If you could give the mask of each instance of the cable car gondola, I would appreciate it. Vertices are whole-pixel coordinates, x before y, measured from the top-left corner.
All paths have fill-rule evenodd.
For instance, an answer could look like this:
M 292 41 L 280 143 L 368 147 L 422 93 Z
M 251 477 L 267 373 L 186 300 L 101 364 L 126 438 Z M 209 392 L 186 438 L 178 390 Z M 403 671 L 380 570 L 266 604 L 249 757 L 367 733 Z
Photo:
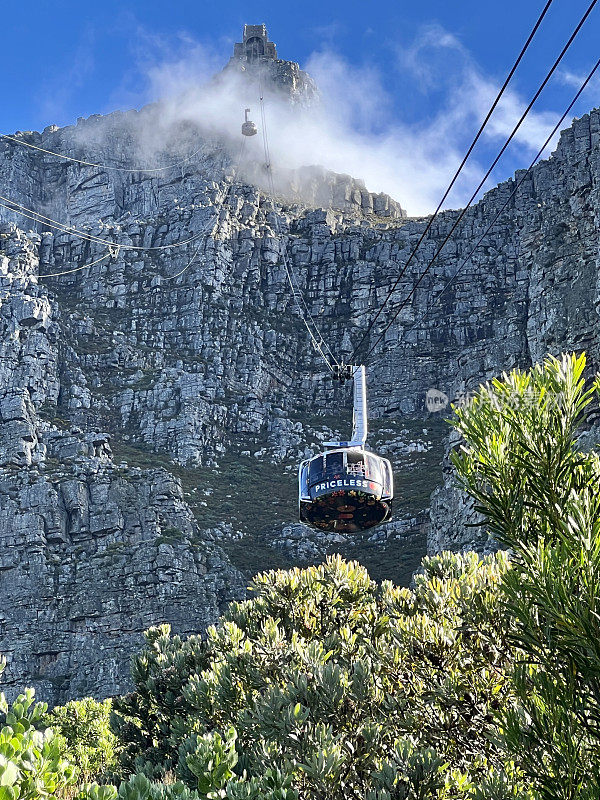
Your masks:
M 247 108 L 245 110 L 245 120 L 242 124 L 241 131 L 243 135 L 248 137 L 256 135 L 258 131 L 255 123 L 248 119 L 248 115 L 251 109 Z
M 393 494 L 393 475 L 390 461 L 366 450 L 367 425 L 366 378 L 364 366 L 341 365 L 334 373 L 342 382 L 351 376 L 354 381 L 354 419 L 352 440 L 344 442 L 325 442 L 325 451 L 301 463 L 299 469 L 299 521 L 319 530 L 352 533 L 365 530 L 387 521 L 391 518 Z

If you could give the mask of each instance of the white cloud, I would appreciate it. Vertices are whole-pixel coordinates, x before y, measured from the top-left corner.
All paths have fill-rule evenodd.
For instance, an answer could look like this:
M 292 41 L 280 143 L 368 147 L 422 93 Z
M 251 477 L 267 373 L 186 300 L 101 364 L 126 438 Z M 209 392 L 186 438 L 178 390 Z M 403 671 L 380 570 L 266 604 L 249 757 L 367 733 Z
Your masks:
M 399 64 L 418 80 L 424 92 L 434 89 L 445 94 L 445 113 L 449 115 L 453 126 L 460 124 L 459 132 L 467 132 L 473 135 L 486 115 L 500 88 L 502 82 L 485 75 L 462 44 L 455 36 L 438 25 L 424 27 L 410 48 L 399 51 Z M 484 138 L 499 140 L 499 144 L 508 137 L 529 102 L 515 90 L 513 77 L 484 132 Z M 538 111 L 534 105 L 513 140 L 533 152 L 537 151 L 560 116 L 554 112 Z
M 582 73 L 575 72 L 567 69 L 557 71 L 557 75 L 562 84 L 579 89 L 586 79 L 587 75 Z M 597 73 L 590 81 L 583 93 L 584 96 L 590 92 L 590 91 L 594 93 L 594 102 L 598 103 L 598 93 L 600 89 L 600 75 Z
M 387 192 L 402 203 L 412 216 L 432 212 L 497 93 L 500 84 L 482 71 L 456 36 L 439 26 L 428 26 L 422 29 L 410 47 L 397 50 L 397 70 L 382 75 L 374 66 L 352 64 L 331 50 L 314 53 L 305 66 L 319 87 L 323 102 L 306 110 L 269 98 L 266 109 L 274 170 L 316 165 L 363 179 L 370 190 Z M 168 127 L 183 121 L 194 121 L 205 134 L 228 139 L 233 151 L 244 109 L 249 104 L 258 123 L 258 87 L 249 85 L 238 72 L 221 73 L 216 81 L 210 77 L 220 71 L 224 61 L 223 50 L 210 49 L 181 34 L 173 56 L 173 45 L 152 37 L 140 36 L 138 63 L 148 80 L 146 99 L 164 98 L 159 125 L 145 136 L 144 148 L 161 147 L 161 138 Z M 526 100 L 513 88 L 508 88 L 477 148 L 448 201 L 454 208 L 464 204 L 526 106 Z M 559 116 L 552 111 L 532 111 L 514 139 L 513 152 L 524 167 L 539 148 Z M 390 81 L 405 83 L 407 100 L 417 92 L 426 111 L 416 119 L 388 89 Z M 264 159 L 260 149 L 260 136 L 248 142 L 247 153 L 259 165 Z M 507 168 L 491 177 L 507 177 Z

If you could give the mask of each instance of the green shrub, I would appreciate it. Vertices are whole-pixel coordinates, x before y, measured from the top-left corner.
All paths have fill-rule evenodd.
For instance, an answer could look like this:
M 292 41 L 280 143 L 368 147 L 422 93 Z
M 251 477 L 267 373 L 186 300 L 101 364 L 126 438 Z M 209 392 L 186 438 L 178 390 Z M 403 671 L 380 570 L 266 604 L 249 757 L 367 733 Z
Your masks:
M 184 641 L 178 636 L 170 637 L 170 626 L 164 625 L 146 631 L 146 648 L 132 660 L 132 678 L 137 691 L 113 700 L 114 713 L 110 724 L 116 733 L 121 747 L 120 757 L 123 770 L 127 775 L 142 770 L 151 777 L 160 777 L 173 769 L 177 759 L 177 750 L 187 732 L 187 719 L 189 711 L 182 695 L 183 686 L 189 676 L 203 670 L 210 663 L 206 641 L 199 636 L 191 636 Z
M 493 534 L 514 552 L 512 569 L 504 574 L 503 586 L 505 613 L 515 620 L 510 641 L 521 651 L 512 676 L 519 699 L 518 705 L 507 707 L 503 715 L 500 744 L 517 758 L 537 796 L 546 800 L 591 800 L 600 796 L 600 458 L 596 452 L 580 452 L 578 438 L 598 389 L 598 381 L 586 390 L 584 378 L 585 356 L 565 355 L 561 359 L 549 358 L 528 372 L 515 371 L 483 387 L 469 406 L 458 410 L 456 424 L 465 441 L 453 459 L 464 487 L 475 499 Z
M 0 800 L 37 800 L 42 798 L 58 796 L 76 781 L 77 768 L 65 758 L 64 741 L 50 729 L 39 730 L 48 708 L 45 703 L 36 703 L 33 689 L 28 689 L 19 696 L 12 705 L 8 704 L 3 694 L 0 695 Z
M 511 623 L 501 613 L 498 586 L 509 565 L 503 553 L 480 560 L 476 554 L 446 554 L 425 560 L 413 590 L 372 582 L 362 566 L 333 557 L 318 567 L 266 573 L 254 578 L 254 600 L 232 604 L 204 641 L 195 636 L 183 642 L 165 626 L 148 631 L 146 648 L 134 661 L 135 692 L 115 702 L 116 726 L 124 744 L 126 765 L 155 778 L 171 771 L 202 796 L 312 798 L 371 797 L 378 800 L 387 798 L 464 797 L 495 768 L 504 769 L 503 753 L 494 742 L 494 712 L 511 701 L 510 687 L 504 675 L 513 657 L 506 640 Z
M 141 773 L 132 777 L 129 781 L 121 783 L 118 789 L 112 785 L 99 785 L 95 783 L 83 785 L 78 794 L 76 800 L 200 800 L 198 793 L 191 791 L 181 783 L 175 783 L 169 785 L 154 783 Z
M 600 455 L 579 449 L 578 439 L 600 382 L 586 390 L 583 357 L 564 356 L 484 385 L 468 405 L 456 410 L 456 425 L 464 440 L 452 457 L 461 483 L 474 499 L 490 532 L 512 552 L 487 556 L 445 553 L 425 560 L 411 590 L 373 582 L 362 566 L 334 556 L 318 567 L 264 573 L 254 578 L 251 601 L 233 603 L 205 637 L 172 637 L 168 625 L 148 630 L 145 649 L 133 660 L 134 692 L 114 701 L 111 722 L 120 746 L 107 728 L 111 702 L 70 702 L 50 715 L 29 689 L 11 706 L 0 700 L 0 800 L 34 800 L 51 796 L 96 800 L 551 800 L 598 800 L 600 789 Z M 113 769 L 118 752 L 122 772 L 132 777 L 118 786 L 87 783 L 73 789 L 78 765 L 85 777 L 106 775 Z
M 111 779 L 118 765 L 117 752 L 118 741 L 109 724 L 112 702 L 108 699 L 101 702 L 88 697 L 81 700 L 71 701 L 62 706 L 55 707 L 47 716 L 48 725 L 58 734 L 64 738 L 70 760 L 78 767 L 82 778 L 86 781 Z

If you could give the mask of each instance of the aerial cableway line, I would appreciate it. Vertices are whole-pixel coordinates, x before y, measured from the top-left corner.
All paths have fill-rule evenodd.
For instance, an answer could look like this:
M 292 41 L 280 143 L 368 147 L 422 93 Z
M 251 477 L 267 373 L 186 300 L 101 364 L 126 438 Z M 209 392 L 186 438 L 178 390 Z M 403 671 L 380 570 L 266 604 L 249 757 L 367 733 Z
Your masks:
M 564 112 L 527 168 L 515 183 L 514 188 L 464 259 L 460 263 L 453 275 L 449 278 L 444 286 L 436 295 L 421 318 L 402 333 L 405 335 L 418 327 L 426 318 L 428 314 L 440 298 L 450 287 L 455 281 L 459 274 L 470 261 L 474 254 L 506 209 L 515 198 L 521 186 L 530 175 L 531 171 L 540 159 L 578 100 L 600 67 L 600 59 L 598 59 Z M 400 304 L 400 305 L 390 322 L 366 357 L 369 358 L 391 325 L 407 304 L 408 298 Z M 386 356 L 382 356 L 374 363 L 377 363 Z
M 335 378 L 342 383 L 349 378 L 354 381 L 354 432 L 351 440 L 325 443 L 326 451 L 301 464 L 299 472 L 299 503 L 301 520 L 319 529 L 346 532 L 365 530 L 390 518 L 393 496 L 393 479 L 390 462 L 366 450 L 367 420 L 365 367 L 354 364 L 349 365 L 338 361 L 320 332 L 298 284 L 275 209 L 275 190 L 269 146 L 262 86 L 262 75 L 259 71 L 263 147 L 273 205 L 276 236 L 282 242 L 281 257 L 295 304 L 315 350 L 321 357 Z M 402 272 L 365 332 L 352 357 L 353 361 L 394 292 L 411 259 L 424 239 L 500 100 L 508 84 L 551 4 L 549 0 L 459 167 Z M 174 244 L 147 247 L 121 244 L 94 236 L 58 222 L 0 195 L 0 206 L 95 244 L 104 244 L 112 255 L 115 246 L 138 251 L 161 251 L 185 245 L 203 236 L 205 230 Z M 410 299 L 447 242 L 499 160 L 597 2 L 593 0 L 580 22 L 471 199 L 401 307 Z M 241 130 L 245 137 L 257 134 L 256 126 L 248 118 L 249 108 Z M 400 311 L 393 318 L 367 355 L 371 355 Z M 189 264 L 172 278 L 176 278 L 188 269 L 199 251 L 197 247 Z M 224 193 L 220 204 L 221 208 L 235 181 L 236 169 L 233 182 Z M 576 97 L 562 119 L 574 104 Z M 106 255 L 92 263 L 103 260 Z
M 188 270 L 197 256 L 203 241 L 212 225 L 206 225 L 203 230 L 184 240 L 167 245 L 151 246 L 135 245 L 117 242 L 92 235 L 28 208 L 0 194 L 0 206 L 8 210 L 38 223 L 55 229 L 64 234 L 72 235 L 85 241 L 107 247 L 107 252 L 101 257 L 89 263 L 81 265 L 75 268 L 59 272 L 40 274 L 38 278 L 49 278 L 74 273 L 85 269 L 112 257 L 116 257 L 121 249 L 132 250 L 139 252 L 171 250 L 200 240 L 199 244 L 187 265 L 175 275 L 163 277 L 164 280 L 173 280 Z M 245 140 L 242 140 L 238 159 L 234 167 L 231 181 L 227 186 L 215 208 L 215 222 L 217 221 L 223 207 L 236 184 L 244 149 Z
M 283 241 L 280 251 L 288 282 L 299 314 L 309 334 L 314 348 L 326 363 L 334 378 L 340 381 L 354 380 L 354 406 L 353 435 L 351 441 L 325 442 L 326 451 L 300 463 L 298 478 L 299 497 L 298 504 L 300 521 L 318 530 L 351 533 L 366 530 L 391 518 L 393 493 L 393 473 L 390 461 L 366 450 L 367 424 L 366 373 L 364 366 L 340 364 L 323 338 L 298 287 L 292 264 L 288 261 L 287 244 Z M 263 146 L 277 236 L 282 240 L 278 216 L 275 206 L 275 188 L 272 171 L 261 77 L 260 72 L 260 100 Z M 333 363 L 329 361 L 324 349 L 330 353 Z
M 278 241 L 282 242 L 280 252 L 286 275 L 298 313 L 309 335 L 313 347 L 323 360 L 332 375 L 339 363 L 329 345 L 323 337 L 299 288 L 292 264 L 288 257 L 287 244 L 283 238 L 275 205 L 275 189 L 268 138 L 264 100 L 262 72 L 259 72 L 259 99 L 262 129 L 262 135 L 265 163 L 271 195 L 275 228 Z M 246 117 L 246 125 L 248 121 Z
M 160 167 L 144 167 L 140 166 L 132 167 L 124 167 L 92 162 L 80 159 L 47 149 L 7 134 L 0 136 L 1 139 L 5 139 L 19 145 L 77 164 L 91 167 L 99 169 L 103 171 L 117 171 L 127 173 L 137 173 L 141 172 L 152 173 L 167 171 L 190 162 L 194 157 L 200 153 L 202 147 L 197 149 L 187 157 L 171 164 Z
M 469 147 L 432 215 L 429 218 L 427 223 L 401 272 L 375 316 L 371 321 L 356 347 L 352 356 L 352 361 L 356 358 L 363 344 L 367 339 L 376 322 L 399 282 L 406 272 L 418 250 L 432 226 L 480 138 L 488 124 L 491 117 L 503 96 L 518 67 L 551 5 L 554 0 L 547 0 L 533 28 L 530 32 L 521 50 Z
M 302 463 L 299 469 L 299 514 L 302 521 L 318 529 L 345 532 L 354 532 L 367 529 L 390 518 L 393 498 L 393 479 L 390 462 L 366 451 L 366 391 L 364 367 L 341 364 L 336 365 L 334 376 L 342 379 L 352 376 L 354 380 L 354 435 L 350 442 L 326 442 L 326 451 Z M 597 0 L 593 0 L 523 114 L 447 237 L 416 284 L 421 282 L 445 244 L 449 239 L 512 140 L 591 12 Z M 412 253 L 411 258 L 424 238 L 498 103 L 515 70 L 516 65 L 511 71 L 491 109 L 449 186 L 426 230 Z M 539 157 L 595 72 L 596 67 L 540 150 Z M 550 5 L 548 2 L 518 58 L 517 65 L 526 50 Z M 265 154 L 273 195 L 274 191 L 268 146 L 265 140 Z M 398 284 L 398 279 L 376 315 L 380 315 Z M 359 343 L 360 348 L 373 326 L 373 322 Z M 356 421 L 362 419 L 363 412 L 365 421 L 364 428 Z M 263 113 L 263 136 L 266 133 Z M 352 361 L 358 352 L 358 348 L 353 352 Z M 364 436 L 358 435 L 357 430 L 363 430 Z
M 343 382 L 351 378 L 354 383 L 354 429 L 351 441 L 327 442 L 325 452 L 303 462 L 299 469 L 299 513 L 301 521 L 317 529 L 351 533 L 367 529 L 388 520 L 391 516 L 393 497 L 393 476 L 391 464 L 388 460 L 366 451 L 367 426 L 366 375 L 365 366 L 347 365 L 336 361 L 333 370 L 313 332 L 314 327 L 320 340 L 324 340 L 301 294 L 297 289 L 293 268 L 287 262 L 287 248 L 284 241 L 281 251 L 289 284 L 300 315 L 311 337 L 313 344 L 337 379 Z M 438 206 L 437 213 L 451 190 L 538 28 L 553 0 L 548 1 L 510 73 Z M 275 190 L 269 145 L 261 77 L 259 73 L 261 117 L 264 155 L 271 194 L 275 198 Z M 281 236 L 277 214 L 274 209 L 276 232 Z M 299 304 L 298 297 L 302 298 L 305 314 Z
M 371 355 L 376 347 L 383 338 L 402 309 L 409 301 L 438 258 L 444 247 L 452 236 L 491 174 L 497 164 L 523 123 L 530 111 L 559 65 L 586 21 L 598 0 L 592 0 L 586 11 L 572 33 L 520 118 L 489 168 L 472 194 L 467 204 L 462 210 L 436 252 L 426 266 L 423 272 L 416 281 L 401 306 L 370 349 L 367 358 Z M 406 271 L 406 267 L 397 278 L 383 303 L 378 310 L 375 319 L 381 314 Z M 365 340 L 365 336 L 363 336 L 353 354 L 353 359 L 357 356 L 358 350 Z M 373 327 L 373 320 L 367 329 L 367 335 Z

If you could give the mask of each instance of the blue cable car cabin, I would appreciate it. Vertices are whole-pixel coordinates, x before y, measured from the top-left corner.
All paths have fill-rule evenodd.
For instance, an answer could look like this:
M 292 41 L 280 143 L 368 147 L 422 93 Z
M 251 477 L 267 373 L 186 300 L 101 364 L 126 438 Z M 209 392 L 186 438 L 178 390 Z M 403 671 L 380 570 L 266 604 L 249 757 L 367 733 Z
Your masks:
M 352 533 L 368 529 L 389 520 L 392 513 L 393 489 L 393 475 L 391 463 L 386 459 L 365 450 L 367 431 L 366 384 L 365 368 L 361 367 L 348 367 L 354 379 L 354 428 L 352 441 L 325 443 L 326 451 L 302 462 L 299 468 L 299 520 L 319 530 Z

